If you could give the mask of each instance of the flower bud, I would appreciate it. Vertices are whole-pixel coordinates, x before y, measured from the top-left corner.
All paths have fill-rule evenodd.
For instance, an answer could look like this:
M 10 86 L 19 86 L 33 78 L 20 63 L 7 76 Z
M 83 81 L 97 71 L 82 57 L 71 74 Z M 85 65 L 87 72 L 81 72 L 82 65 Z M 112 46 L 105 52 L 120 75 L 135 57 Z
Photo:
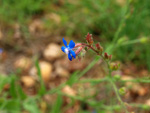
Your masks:
M 127 88 L 123 87 L 119 89 L 119 94 L 121 95 L 125 95 L 126 91 L 126 89 Z
M 104 54 L 104 58 L 108 60 L 111 60 L 112 59 L 112 55 L 107 55 L 109 54 L 105 52 Z
M 75 54 L 78 56 L 79 62 L 81 59 L 82 58 L 84 57 L 86 52 L 84 48 L 83 47 L 79 47 L 75 52 Z
M 120 64 L 115 63 L 111 63 L 110 66 L 111 69 L 114 70 L 118 70 L 118 69 L 120 66 Z
M 75 52 L 76 56 L 82 51 L 83 47 L 79 47 Z
M 82 44 L 80 43 L 76 43 L 74 48 L 80 47 Z
M 97 50 L 101 52 L 102 53 L 103 52 L 103 48 L 98 42 L 96 45 Z
M 107 59 L 109 59 L 109 55 L 105 52 L 104 54 L 104 58 Z
M 92 45 L 93 43 L 93 41 L 92 34 L 87 33 L 89 34 L 86 35 L 86 40 L 88 43 L 88 44 Z
M 110 61 L 112 59 L 112 55 L 109 55 L 108 58 Z
M 148 38 L 146 37 L 142 37 L 140 40 L 141 43 L 147 43 L 148 42 Z

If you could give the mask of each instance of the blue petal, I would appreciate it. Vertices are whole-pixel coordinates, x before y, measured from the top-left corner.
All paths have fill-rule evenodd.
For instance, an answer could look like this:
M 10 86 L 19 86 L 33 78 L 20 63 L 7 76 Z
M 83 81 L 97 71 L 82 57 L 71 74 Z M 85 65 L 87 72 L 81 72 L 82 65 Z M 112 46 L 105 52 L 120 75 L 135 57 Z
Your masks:
M 67 42 L 63 37 L 63 42 L 66 47 L 67 47 Z
M 4 52 L 3 51 L 0 47 L 0 53 Z
M 74 51 L 72 50 L 70 51 L 73 57 L 76 58 L 76 55 Z
M 71 48 L 74 48 L 75 46 L 75 44 L 72 39 L 69 44 L 70 49 Z
M 71 54 L 68 54 L 68 58 L 71 62 L 72 61 L 72 57 Z
M 62 46 L 61 49 L 64 53 L 65 52 L 65 48 L 67 47 Z

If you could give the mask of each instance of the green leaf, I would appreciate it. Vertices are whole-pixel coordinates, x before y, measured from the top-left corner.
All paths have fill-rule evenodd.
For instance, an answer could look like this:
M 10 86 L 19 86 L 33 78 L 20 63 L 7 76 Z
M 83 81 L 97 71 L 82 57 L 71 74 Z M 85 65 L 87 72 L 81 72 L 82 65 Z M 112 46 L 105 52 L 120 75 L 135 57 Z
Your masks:
M 61 113 L 61 111 L 60 111 L 63 101 L 62 96 L 58 94 L 57 99 L 52 109 L 51 113 Z
M 38 75 L 40 82 L 40 87 L 38 93 L 38 94 L 42 96 L 43 95 L 46 93 L 46 90 L 43 79 L 42 78 L 41 72 L 38 60 L 37 59 L 35 63 L 37 70 Z
M 13 99 L 9 100 L 5 100 L 6 103 L 5 104 L 2 110 L 4 110 L 10 113 L 16 113 L 20 111 L 21 106 L 21 102 L 17 99 Z M 2 100 L 1 101 L 2 103 Z
M 71 86 L 77 81 L 78 77 L 79 76 L 77 76 L 79 72 L 77 71 L 73 73 L 67 82 L 68 85 Z
M 15 79 L 16 81 L 15 75 L 10 75 L 13 77 L 11 77 L 10 90 L 10 95 L 14 98 L 18 97 L 17 96 L 17 92 L 16 90 Z
M 10 77 L 5 76 L 1 75 L 0 76 L 0 94 L 5 84 L 10 83 Z
M 27 96 L 22 89 L 22 87 L 21 86 L 17 86 L 17 89 L 20 99 L 24 100 Z
M 24 109 L 29 111 L 31 113 L 40 113 L 40 111 L 37 105 L 37 103 L 35 99 L 29 98 L 28 97 L 28 101 L 27 99 L 23 104 Z

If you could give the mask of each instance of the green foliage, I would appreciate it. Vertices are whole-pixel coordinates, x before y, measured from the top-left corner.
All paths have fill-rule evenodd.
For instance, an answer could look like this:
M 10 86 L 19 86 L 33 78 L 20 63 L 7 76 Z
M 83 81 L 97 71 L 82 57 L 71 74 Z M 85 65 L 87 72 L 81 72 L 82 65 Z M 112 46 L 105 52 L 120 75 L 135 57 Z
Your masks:
M 67 82 L 68 85 L 71 86 L 75 83 L 77 82 L 78 78 L 78 76 L 77 76 L 79 72 L 74 72 L 71 76 Z
M 56 22 L 51 19 L 48 19 L 43 16 L 41 18 L 48 30 L 56 34 L 64 34 L 62 35 L 81 37 L 79 40 L 82 41 L 84 36 L 88 31 L 94 35 L 98 36 L 98 40 L 103 40 L 103 44 L 105 41 L 108 47 L 110 45 L 114 48 L 111 42 L 115 40 L 115 42 L 121 38 L 121 37 L 125 37 L 129 40 L 134 40 L 139 39 L 144 36 L 148 38 L 150 34 L 149 32 L 150 26 L 149 20 L 150 18 L 150 11 L 149 13 L 150 5 L 150 0 L 144 0 L 141 4 L 141 0 L 132 1 L 134 0 L 127 0 L 122 4 L 112 0 L 85 0 L 87 1 L 82 0 L 78 0 L 74 2 L 67 0 L 65 2 L 61 2 L 57 0 L 47 1 L 49 0 L 2 0 L 0 2 L 1 6 L 0 11 L 0 21 L 4 21 L 7 23 L 14 23 L 18 22 L 23 23 L 27 22 L 32 17 L 40 15 L 44 15 L 44 12 L 53 13 L 57 14 L 60 20 L 60 24 Z M 137 44 L 129 45 L 115 49 L 110 50 L 115 53 L 116 57 L 123 61 L 133 60 L 137 65 L 141 64 L 143 59 L 149 61 L 147 56 L 150 56 L 146 46 L 141 46 L 145 44 L 145 43 L 141 44 L 138 44 L 139 46 L 136 46 Z M 150 64 L 143 63 L 150 69 Z M 144 50 L 147 54 L 141 54 Z M 59 7 L 56 11 L 55 7 Z M 138 55 L 135 53 L 141 53 Z M 116 39 L 117 36 L 117 40 Z
M 12 22 L 17 20 L 18 21 L 22 21 L 26 20 L 24 18 L 28 19 L 26 18 L 30 17 L 35 14 L 40 12 L 41 10 L 42 12 L 42 1 L 44 0 L 3 0 L 1 1 L 0 2 L 1 6 L 0 13 L 1 19 Z M 7 10 L 7 14 L 6 12 Z
M 57 99 L 53 106 L 51 113 L 61 113 L 61 107 L 63 102 L 62 95 L 57 95 Z
M 45 85 L 43 80 L 42 77 L 39 64 L 38 60 L 36 60 L 35 64 L 37 69 L 37 73 L 40 81 L 40 85 L 39 92 L 38 90 L 39 95 L 44 95 L 46 91 Z
M 0 73 L 0 93 L 1 93 L 5 84 L 10 83 L 11 79 L 12 78 L 9 78 L 4 75 L 1 75 Z
M 29 111 L 31 113 L 40 113 L 40 111 L 38 107 L 36 99 L 32 98 L 28 98 L 23 104 L 24 109 Z
M 140 0 L 135 1 L 131 2 L 130 9 L 130 14 L 126 21 L 125 25 L 120 34 L 121 36 L 125 36 L 128 37 L 128 40 L 133 40 L 141 38 L 142 36 L 146 36 L 147 40 L 150 35 L 149 31 L 150 27 L 150 23 L 148 21 L 150 18 L 150 11 L 149 13 L 150 6 L 150 2 L 149 0 L 145 0 L 145 1 L 141 3 Z M 145 46 L 141 46 L 147 44 L 145 43 L 142 44 L 130 45 L 123 47 L 117 49 L 117 58 L 123 59 L 127 59 L 128 56 L 128 60 L 132 60 L 136 62 L 137 64 L 137 60 L 140 63 L 142 63 L 143 59 L 146 59 L 147 56 L 142 54 L 144 50 L 148 54 L 149 54 Z M 136 52 L 139 52 L 139 55 L 137 56 Z M 149 68 L 149 66 L 150 64 L 147 64 Z M 148 41 L 147 43 L 149 43 Z M 123 54 L 122 52 L 123 50 Z
M 1 101 L 1 107 L 3 104 L 2 103 L 4 103 L 5 102 L 5 104 L 3 108 L 4 111 L 6 111 L 6 112 L 10 112 L 10 113 L 19 113 L 20 110 L 21 110 L 21 102 L 18 99 L 5 100 Z M 5 101 L 6 101 L 6 102 Z

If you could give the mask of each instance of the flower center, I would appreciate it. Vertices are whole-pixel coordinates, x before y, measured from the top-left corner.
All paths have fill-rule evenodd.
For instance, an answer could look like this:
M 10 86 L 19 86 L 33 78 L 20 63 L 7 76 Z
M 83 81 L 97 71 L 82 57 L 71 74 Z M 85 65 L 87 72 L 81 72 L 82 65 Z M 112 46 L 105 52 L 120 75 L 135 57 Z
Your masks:
M 65 48 L 65 53 L 68 54 L 69 53 L 69 49 L 67 48 Z

